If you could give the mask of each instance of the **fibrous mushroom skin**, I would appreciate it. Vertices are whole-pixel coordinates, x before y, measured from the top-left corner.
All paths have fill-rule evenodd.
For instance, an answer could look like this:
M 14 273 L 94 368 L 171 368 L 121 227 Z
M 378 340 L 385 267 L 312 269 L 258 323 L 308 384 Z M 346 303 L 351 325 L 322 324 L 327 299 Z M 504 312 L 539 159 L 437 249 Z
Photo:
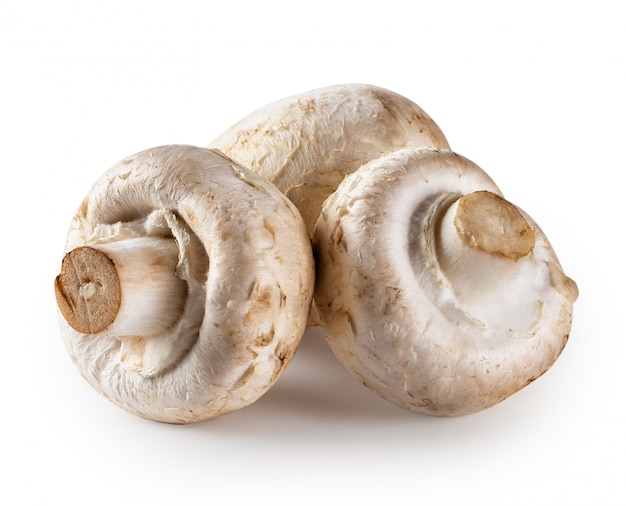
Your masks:
M 116 404 L 141 417 L 172 423 L 186 423 L 212 418 L 249 405 L 269 389 L 289 363 L 304 332 L 313 291 L 314 273 L 311 249 L 305 226 L 295 207 L 268 182 L 216 151 L 188 146 L 164 146 L 141 152 L 116 164 L 96 182 L 73 219 L 66 245 L 67 253 L 81 247 L 110 250 L 120 243 L 135 247 L 133 241 L 167 240 L 177 251 L 175 276 L 185 284 L 183 304 L 180 300 L 162 301 L 162 312 L 174 308 L 163 324 L 153 324 L 160 316 L 139 304 L 122 315 L 125 292 L 117 321 L 99 334 L 84 334 L 71 327 L 63 315 L 59 318 L 65 344 L 79 371 L 91 385 Z M 163 268 L 157 260 L 143 275 Z M 135 276 L 132 286 L 141 288 L 141 280 Z M 145 261 L 153 258 L 147 245 Z M 148 329 L 143 335 L 135 327 Z M 57 292 L 62 301 L 68 295 Z M 140 321 L 133 320 L 133 308 Z M 135 273 L 131 265 L 125 272 Z
M 474 163 L 448 150 L 405 149 L 371 162 L 346 178 L 337 191 L 325 203 L 317 223 L 314 240 L 317 275 L 315 300 L 324 332 L 336 357 L 353 375 L 379 395 L 401 407 L 428 415 L 455 416 L 477 412 L 500 402 L 544 373 L 556 360 L 567 341 L 571 325 L 573 303 L 577 296 L 576 284 L 563 273 L 557 257 L 539 226 L 527 215 L 504 200 L 494 182 Z M 493 235 L 496 244 L 477 236 L 483 233 L 462 212 L 476 200 L 486 210 L 493 206 L 501 210 L 485 217 L 485 233 Z M 512 241 L 520 243 L 511 250 L 503 243 Z M 469 236 L 463 226 L 475 229 Z
M 409 147 L 428 147 L 449 148 L 447 140 L 437 125 L 417 104 L 398 94 L 380 87 L 362 84 L 346 84 L 326 87 L 279 100 L 249 114 L 209 144 L 273 183 L 296 205 L 302 215 L 311 238 L 323 202 L 337 187 L 344 177 L 365 163 L 386 153 Z

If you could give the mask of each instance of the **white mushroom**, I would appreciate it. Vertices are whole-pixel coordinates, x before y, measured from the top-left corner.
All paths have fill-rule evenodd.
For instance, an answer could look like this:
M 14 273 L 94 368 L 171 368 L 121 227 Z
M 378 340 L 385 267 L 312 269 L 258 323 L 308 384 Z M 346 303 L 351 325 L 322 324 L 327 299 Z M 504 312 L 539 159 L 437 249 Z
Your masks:
M 164 146 L 141 152 L 116 164 L 95 184 L 75 216 L 67 238 L 65 259 L 55 285 L 64 342 L 78 369 L 91 385 L 114 403 L 142 417 L 171 423 L 186 423 L 215 417 L 251 404 L 270 388 L 290 361 L 304 332 L 313 291 L 314 273 L 310 244 L 303 221 L 294 206 L 273 185 L 216 151 L 188 146 Z
M 530 217 L 504 199 L 491 179 L 470 161 L 448 150 L 405 149 L 371 162 L 347 178 L 325 203 L 314 234 L 318 278 L 315 299 L 327 341 L 342 364 L 374 392 L 401 407 L 430 415 L 453 416 L 473 413 L 496 404 L 543 374 L 560 355 L 570 332 L 573 304 L 578 294 L 576 284 L 564 274 L 556 256 L 542 231 Z
M 449 148 L 448 143 L 438 126 L 419 106 L 401 95 L 379 87 L 361 84 L 346 84 L 322 88 L 283 99 L 265 106 L 240 120 L 211 143 L 210 147 L 218 149 L 275 184 L 296 206 L 302 215 L 311 238 L 323 202 L 337 187 L 344 177 L 365 163 L 386 153 L 409 147 L 428 147 Z

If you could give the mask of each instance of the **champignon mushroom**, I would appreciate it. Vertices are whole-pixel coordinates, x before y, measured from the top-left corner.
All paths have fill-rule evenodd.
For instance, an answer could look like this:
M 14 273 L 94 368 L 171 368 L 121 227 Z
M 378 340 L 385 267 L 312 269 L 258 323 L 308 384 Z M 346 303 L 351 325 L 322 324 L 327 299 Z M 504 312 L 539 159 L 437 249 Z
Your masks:
M 144 418 L 173 423 L 187 423 L 215 417 L 249 405 L 269 389 L 289 363 L 304 332 L 313 291 L 314 275 L 311 247 L 303 221 L 292 203 L 270 183 L 216 151 L 188 146 L 164 146 L 141 152 L 116 164 L 97 181 L 75 215 L 66 241 L 66 253 L 55 286 L 62 332 L 68 352 L 85 379 L 112 402 Z
M 497 404 L 544 373 L 560 355 L 570 332 L 573 304 L 578 294 L 576 284 L 565 275 L 544 233 L 528 215 L 504 199 L 493 181 L 474 163 L 448 150 L 404 149 L 373 161 L 346 178 L 325 204 L 316 226 L 314 242 L 317 262 L 315 301 L 328 342 L 340 362 L 371 390 L 401 407 L 424 414 L 448 416 L 471 414 Z
M 239 121 L 210 143 L 210 147 L 215 148 L 274 183 L 296 206 L 302 215 L 311 238 L 323 202 L 337 187 L 344 177 L 365 163 L 386 153 L 408 147 L 428 147 L 449 148 L 447 140 L 435 122 L 417 105 L 405 97 L 383 88 L 362 84 L 345 84 L 326 87 L 279 100 L 253 112 Z

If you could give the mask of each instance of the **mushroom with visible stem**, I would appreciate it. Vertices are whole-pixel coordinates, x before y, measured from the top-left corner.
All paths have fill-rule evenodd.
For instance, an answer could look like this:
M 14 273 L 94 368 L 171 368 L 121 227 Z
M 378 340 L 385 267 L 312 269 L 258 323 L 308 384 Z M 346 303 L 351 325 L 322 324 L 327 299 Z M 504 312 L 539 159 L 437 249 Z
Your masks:
M 141 417 L 172 423 L 187 423 L 215 417 L 249 405 L 263 395 L 282 373 L 295 352 L 305 329 L 314 286 L 314 269 L 310 242 L 302 219 L 292 203 L 271 184 L 217 151 L 189 146 L 164 146 L 141 152 L 116 164 L 97 181 L 75 215 L 66 241 L 66 253 L 55 287 L 63 337 L 71 358 L 89 383 L 114 403 Z
M 316 226 L 314 242 L 317 276 L 315 300 L 326 338 L 340 362 L 375 393 L 405 409 L 432 415 L 453 416 L 474 413 L 498 403 L 543 374 L 559 356 L 569 337 L 573 304 L 578 294 L 576 284 L 564 274 L 558 260 L 544 233 L 528 215 L 504 199 L 494 182 L 475 164 L 451 151 L 431 149 L 404 149 L 369 163 L 345 179 L 336 192 L 326 201 Z

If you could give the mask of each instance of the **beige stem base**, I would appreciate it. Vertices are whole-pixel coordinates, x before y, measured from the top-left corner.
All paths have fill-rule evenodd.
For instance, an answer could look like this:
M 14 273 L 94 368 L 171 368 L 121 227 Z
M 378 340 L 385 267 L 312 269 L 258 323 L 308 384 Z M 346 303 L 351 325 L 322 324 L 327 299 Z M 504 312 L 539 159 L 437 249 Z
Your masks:
M 55 289 L 58 306 L 62 315 L 70 326 L 81 333 L 90 334 L 105 333 L 116 336 L 138 336 L 147 337 L 160 334 L 176 322 L 184 308 L 187 292 L 187 284 L 176 275 L 179 251 L 176 241 L 170 238 L 144 237 L 121 240 L 90 247 L 83 246 L 70 251 L 63 260 L 61 274 L 55 279 Z

